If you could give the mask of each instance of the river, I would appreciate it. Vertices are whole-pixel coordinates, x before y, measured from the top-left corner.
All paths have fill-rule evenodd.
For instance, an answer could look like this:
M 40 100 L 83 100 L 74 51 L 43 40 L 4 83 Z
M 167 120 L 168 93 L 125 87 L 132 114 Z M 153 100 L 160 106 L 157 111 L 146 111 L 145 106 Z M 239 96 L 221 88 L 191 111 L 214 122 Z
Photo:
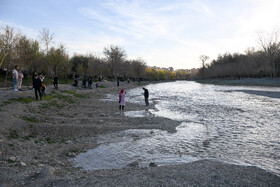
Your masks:
M 280 88 L 268 87 L 224 86 L 201 84 L 190 81 L 179 81 L 175 82 L 153 84 L 146 86 L 150 93 L 150 102 L 156 105 L 154 109 L 139 111 L 129 111 L 124 114 L 129 117 L 159 116 L 176 120 L 182 123 L 176 128 L 177 132 L 171 133 L 159 130 L 129 130 L 121 132 L 104 135 L 99 137 L 100 146 L 85 153 L 80 154 L 75 160 L 78 166 L 82 167 L 89 170 L 94 169 L 117 169 L 125 167 L 131 163 L 136 163 L 141 167 L 146 167 L 152 162 L 158 165 L 165 165 L 186 163 L 201 159 L 215 159 L 230 163 L 242 165 L 252 165 L 280 175 Z M 126 101 L 140 104 L 144 104 L 143 91 L 141 87 L 127 91 Z M 108 95 L 109 99 L 114 100 L 118 96 L 112 95 Z

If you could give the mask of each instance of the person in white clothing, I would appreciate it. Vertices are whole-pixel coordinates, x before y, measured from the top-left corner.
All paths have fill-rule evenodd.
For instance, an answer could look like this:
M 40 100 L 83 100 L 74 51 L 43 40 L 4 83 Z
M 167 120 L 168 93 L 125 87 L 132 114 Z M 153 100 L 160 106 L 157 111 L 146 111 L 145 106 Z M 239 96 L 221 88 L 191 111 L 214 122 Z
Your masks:
M 18 89 L 21 90 L 22 82 L 24 76 L 21 69 L 18 71 Z
M 18 70 L 17 72 L 18 66 L 15 66 L 12 72 L 13 81 L 13 85 L 14 91 L 18 91 L 17 85 L 18 81 Z

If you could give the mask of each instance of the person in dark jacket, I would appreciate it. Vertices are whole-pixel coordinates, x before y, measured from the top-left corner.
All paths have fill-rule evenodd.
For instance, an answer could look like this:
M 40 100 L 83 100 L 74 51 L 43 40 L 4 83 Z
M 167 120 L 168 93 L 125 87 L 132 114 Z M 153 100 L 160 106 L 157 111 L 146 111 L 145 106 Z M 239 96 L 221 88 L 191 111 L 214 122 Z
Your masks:
M 33 87 L 35 91 L 35 96 L 38 101 L 38 92 L 41 100 L 42 98 L 41 92 L 42 84 L 42 83 L 37 73 L 35 73 L 34 76 L 33 83 Z
M 143 88 L 144 92 L 144 94 L 146 106 L 149 106 L 149 100 L 148 102 L 149 93 L 147 89 L 145 88 Z
M 53 79 L 53 84 L 55 89 L 58 89 L 58 77 L 56 75 Z
M 92 76 L 91 75 L 88 79 L 88 86 L 91 90 L 92 88 L 92 82 L 93 84 L 92 80 Z
M 87 77 L 85 75 L 82 82 L 82 87 L 85 88 L 86 88 Z

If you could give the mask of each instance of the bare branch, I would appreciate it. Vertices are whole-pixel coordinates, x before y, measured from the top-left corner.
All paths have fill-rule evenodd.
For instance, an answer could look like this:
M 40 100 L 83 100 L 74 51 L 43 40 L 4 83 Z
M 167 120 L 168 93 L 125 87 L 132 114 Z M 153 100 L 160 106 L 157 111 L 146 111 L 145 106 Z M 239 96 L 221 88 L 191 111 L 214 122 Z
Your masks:
M 53 44 L 54 34 L 55 33 L 50 34 L 49 30 L 47 28 L 43 28 L 40 32 L 40 33 L 39 37 L 41 42 L 45 45 L 46 49 L 46 53 L 48 53 L 49 49 L 49 46 L 52 42 Z

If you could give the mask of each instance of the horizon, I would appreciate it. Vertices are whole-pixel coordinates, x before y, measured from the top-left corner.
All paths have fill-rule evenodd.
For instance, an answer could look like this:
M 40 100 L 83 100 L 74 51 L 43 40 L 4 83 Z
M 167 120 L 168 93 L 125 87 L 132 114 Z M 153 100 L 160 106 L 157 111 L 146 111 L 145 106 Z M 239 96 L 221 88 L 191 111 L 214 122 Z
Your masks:
M 49 29 L 50 33 L 54 33 L 54 45 L 64 44 L 69 55 L 72 56 L 76 53 L 85 55 L 91 53 L 97 56 L 102 56 L 104 47 L 111 45 L 121 46 L 127 53 L 128 59 L 142 58 L 148 66 L 166 68 L 172 67 L 176 69 L 189 69 L 201 67 L 200 55 L 209 55 L 209 62 L 217 58 L 218 54 L 231 53 L 242 53 L 249 48 L 258 48 L 257 32 L 263 31 L 268 33 L 279 27 L 278 19 L 280 15 L 280 1 L 274 0 L 263 1 L 259 0 L 232 0 L 228 1 L 192 0 L 188 1 L 178 0 L 170 2 L 165 0 L 161 1 L 135 0 L 131 1 L 119 0 L 93 1 L 64 0 L 58 1 L 52 0 L 44 1 L 26 0 L 28 1 L 12 0 L 8 1 L 0 0 L 2 4 L 0 8 L 0 26 L 8 25 L 20 30 L 30 38 L 39 40 L 39 31 L 45 28 Z

